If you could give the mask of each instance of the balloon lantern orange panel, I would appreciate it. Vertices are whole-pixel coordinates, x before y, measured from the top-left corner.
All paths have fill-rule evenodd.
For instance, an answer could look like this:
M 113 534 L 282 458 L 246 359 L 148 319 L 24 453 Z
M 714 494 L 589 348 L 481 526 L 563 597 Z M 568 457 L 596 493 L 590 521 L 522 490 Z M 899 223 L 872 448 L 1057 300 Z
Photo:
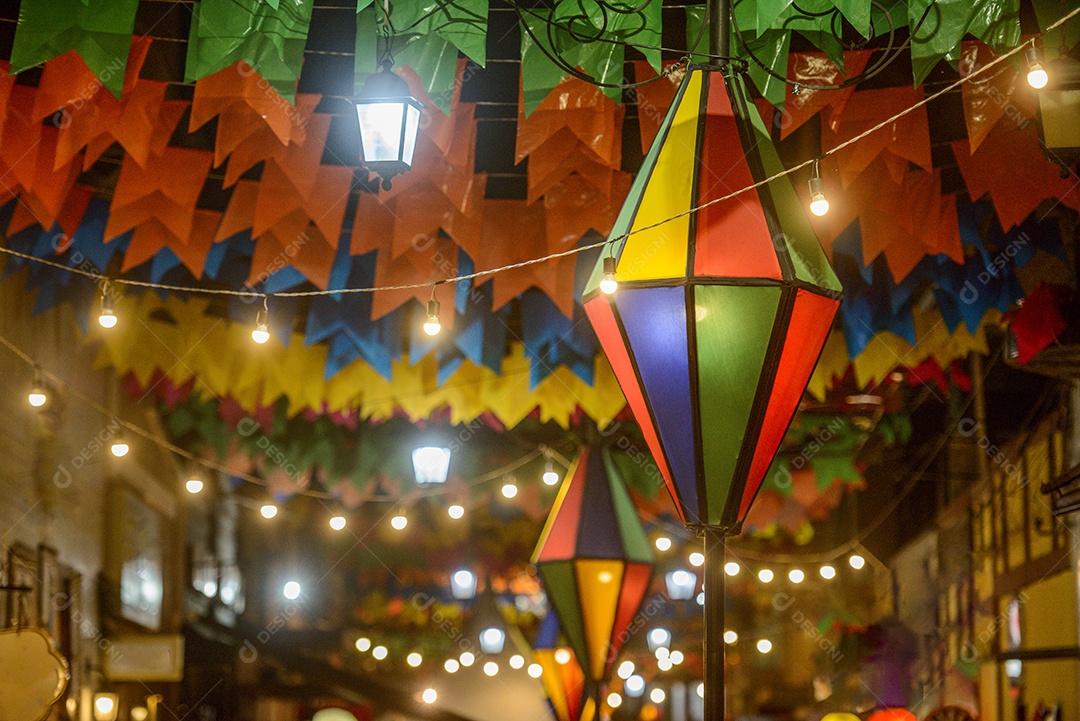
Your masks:
M 787 176 L 728 197 L 784 170 L 764 124 L 749 99 L 745 78 L 739 72 L 727 77 L 718 69 L 695 67 L 688 71 L 617 220 L 584 294 L 586 311 L 685 523 L 735 529 L 746 515 L 788 427 L 826 339 L 841 298 L 841 288 Z M 617 291 L 609 296 L 600 290 L 607 258 L 614 257 Z
M 607 679 L 624 639 L 624 633 L 638 611 L 652 577 L 654 560 L 651 547 L 632 500 L 613 468 L 606 450 L 585 449 L 570 467 L 548 518 L 533 558 L 552 606 L 588 680 L 596 682 Z

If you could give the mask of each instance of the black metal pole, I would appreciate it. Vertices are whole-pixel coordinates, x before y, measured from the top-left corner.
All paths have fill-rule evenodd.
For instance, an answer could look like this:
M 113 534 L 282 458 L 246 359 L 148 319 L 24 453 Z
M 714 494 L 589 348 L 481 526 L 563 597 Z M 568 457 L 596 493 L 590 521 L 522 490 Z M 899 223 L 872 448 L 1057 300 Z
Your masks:
M 705 550 L 705 562 L 704 591 L 705 595 L 704 618 L 704 721 L 724 721 L 725 715 L 724 642 L 725 588 L 725 530 L 707 526 L 704 530 Z
M 708 19 L 710 43 L 709 51 L 712 58 L 711 62 L 715 64 L 726 63 L 726 58 L 730 57 L 731 0 L 709 0 L 708 9 Z

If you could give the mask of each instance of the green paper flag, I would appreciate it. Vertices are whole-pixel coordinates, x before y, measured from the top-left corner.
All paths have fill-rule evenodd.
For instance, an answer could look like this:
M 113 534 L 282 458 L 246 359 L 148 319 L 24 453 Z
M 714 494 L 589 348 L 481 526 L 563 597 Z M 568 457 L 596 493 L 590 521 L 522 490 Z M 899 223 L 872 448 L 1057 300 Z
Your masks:
M 133 32 L 138 0 L 22 0 L 11 55 L 11 74 L 19 73 L 74 49 L 110 92 L 119 99 L 122 93 L 125 71 Z
M 203 0 L 194 4 L 185 71 L 185 82 L 192 82 L 222 70 L 241 60 L 246 62 L 282 96 L 293 103 L 297 79 L 300 74 L 314 0 L 291 1 L 279 4 L 261 0 Z
M 915 86 L 920 85 L 938 62 L 945 59 L 955 66 L 959 60 L 960 42 L 967 33 L 984 41 L 999 53 L 1016 45 L 1020 36 L 1019 13 L 1019 0 L 984 0 L 978 3 L 967 0 L 909 0 L 908 6 L 909 24 L 914 31 L 911 46 L 912 63 Z

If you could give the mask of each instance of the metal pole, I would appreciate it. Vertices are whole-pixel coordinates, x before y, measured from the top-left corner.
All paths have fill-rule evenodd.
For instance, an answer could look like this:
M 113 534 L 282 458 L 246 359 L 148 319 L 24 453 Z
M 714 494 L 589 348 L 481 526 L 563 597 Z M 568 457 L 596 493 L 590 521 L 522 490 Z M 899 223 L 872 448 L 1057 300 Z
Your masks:
M 708 13 L 709 36 L 710 42 L 709 49 L 712 64 L 720 64 L 725 63 L 730 54 L 731 0 L 709 0 Z
M 704 589 L 705 596 L 704 617 L 704 721 L 724 721 L 725 707 L 724 659 L 725 645 L 724 637 L 725 587 L 725 542 L 726 530 L 707 526 L 704 531 L 705 547 L 705 566 Z

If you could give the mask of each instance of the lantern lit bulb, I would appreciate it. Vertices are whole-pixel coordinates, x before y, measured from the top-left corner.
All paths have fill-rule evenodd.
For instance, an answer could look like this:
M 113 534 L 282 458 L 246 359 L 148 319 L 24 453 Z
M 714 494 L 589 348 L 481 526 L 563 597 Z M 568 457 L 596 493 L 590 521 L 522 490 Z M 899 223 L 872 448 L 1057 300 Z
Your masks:
M 529 665 L 527 670 L 528 674 L 531 678 L 538 679 L 543 673 L 543 667 L 537 663 L 533 663 Z
M 437 699 L 437 692 L 432 688 L 428 688 L 423 691 L 422 696 L 423 703 L 430 704 L 434 703 Z
M 301 595 L 301 585 L 295 581 L 289 581 L 284 584 L 283 589 L 283 596 L 289 600 L 296 600 Z
M 447 512 L 450 517 L 451 518 L 456 520 L 461 519 L 464 515 L 465 510 L 463 506 L 459 504 L 453 504 L 447 508 Z
M 656 549 L 662 552 L 666 551 L 670 549 L 672 545 L 671 539 L 665 536 L 658 536 L 654 542 Z
M 571 655 L 570 651 L 564 648 L 561 648 L 555 651 L 554 658 L 557 664 L 564 665 L 569 663 L 571 659 Z
M 858 570 L 862 569 L 866 564 L 865 558 L 858 554 L 854 554 L 849 557 L 849 564 L 853 569 Z
M 338 531 L 343 530 L 347 523 L 347 519 L 339 514 L 330 518 L 329 523 L 331 529 Z
M 599 286 L 602 293 L 609 295 L 614 294 L 618 288 L 618 284 L 615 277 L 616 265 L 616 258 L 608 256 L 603 259 L 603 275 Z
M 819 570 L 821 577 L 827 580 L 835 579 L 836 573 L 836 569 L 831 565 L 823 565 Z
M 398 514 L 391 518 L 390 525 L 396 530 L 402 530 L 408 525 L 408 520 L 404 513 L 400 512 Z
M 123 457 L 129 452 L 130 448 L 128 444 L 122 438 L 118 437 L 112 444 L 110 450 L 115 457 Z
M 1041 49 L 1033 45 L 1025 51 L 1025 59 L 1028 63 L 1027 82 L 1033 88 L 1038 90 L 1043 88 L 1048 84 L 1049 76 L 1043 64 L 1043 58 Z
M 770 583 L 774 578 L 774 574 L 771 570 L 767 568 L 763 568 L 758 572 L 758 576 L 759 580 L 763 583 Z
M 815 163 L 814 172 L 809 182 L 810 200 L 810 210 L 816 216 L 820 217 L 826 215 L 829 210 L 829 202 L 825 195 L 823 181 Z
M 440 305 L 438 301 L 433 298 L 428 301 L 426 320 L 423 325 L 423 329 L 426 334 L 430 336 L 436 336 L 441 330 L 441 323 L 439 319 Z
M 799 584 L 805 579 L 805 575 L 803 571 L 799 569 L 791 569 L 788 574 L 789 581 L 795 584 Z
M 194 495 L 199 493 L 204 489 L 204 484 L 202 480 L 197 478 L 192 478 L 185 482 L 185 486 L 187 492 Z
M 772 642 L 767 639 L 761 639 L 757 641 L 756 647 L 759 652 L 763 654 L 767 654 L 772 650 L 773 646 Z

